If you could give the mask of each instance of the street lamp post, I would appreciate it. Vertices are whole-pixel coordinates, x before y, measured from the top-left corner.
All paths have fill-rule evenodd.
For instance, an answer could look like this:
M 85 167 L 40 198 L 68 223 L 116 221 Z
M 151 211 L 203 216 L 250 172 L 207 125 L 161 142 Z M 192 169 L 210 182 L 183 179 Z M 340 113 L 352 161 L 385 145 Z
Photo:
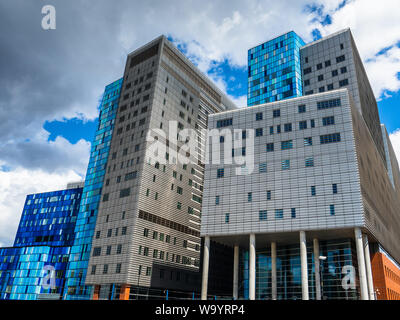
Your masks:
M 374 290 L 375 300 L 378 300 L 378 295 L 380 295 L 380 293 L 379 288 L 377 288 Z
M 325 256 L 320 256 L 318 257 L 320 266 L 319 270 L 320 276 L 320 280 L 321 296 L 321 300 L 324 300 L 323 289 L 322 267 L 321 268 L 322 261 L 324 261 L 328 258 Z

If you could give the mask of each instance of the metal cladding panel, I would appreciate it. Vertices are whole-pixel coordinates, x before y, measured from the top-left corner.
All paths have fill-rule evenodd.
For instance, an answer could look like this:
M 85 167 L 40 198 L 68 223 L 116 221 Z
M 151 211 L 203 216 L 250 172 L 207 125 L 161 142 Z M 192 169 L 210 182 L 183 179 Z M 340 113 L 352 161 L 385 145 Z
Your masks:
M 239 130 L 232 137 L 242 140 L 242 129 L 263 129 L 263 134 L 254 137 L 254 162 L 243 166 L 239 164 L 224 165 L 224 151 L 220 151 L 221 164 L 215 164 L 211 161 L 206 165 L 201 236 L 234 235 L 253 233 L 266 233 L 289 232 L 301 230 L 322 230 L 344 228 L 350 228 L 364 224 L 359 175 L 351 114 L 352 106 L 346 89 L 282 101 L 210 116 L 209 123 L 210 130 L 216 128 L 221 121 L 232 118 L 232 125 L 222 129 Z M 340 99 L 340 106 L 318 109 L 318 103 L 332 101 Z M 224 143 L 211 140 L 208 146 L 209 156 L 212 160 L 212 145 L 219 144 L 223 149 L 227 143 L 226 138 Z M 334 117 L 334 124 L 324 126 L 324 118 Z M 341 141 L 329 143 L 329 138 L 338 133 Z M 274 143 L 274 151 L 267 152 L 267 145 Z M 223 169 L 223 177 L 218 178 L 218 169 Z M 280 117 L 274 117 L 274 110 L 280 110 Z M 291 124 L 291 130 L 285 131 L 285 124 Z M 298 112 L 301 105 L 305 106 L 305 112 Z M 234 149 L 235 154 L 241 153 L 241 147 Z M 306 122 L 307 128 L 300 128 L 300 124 Z M 277 133 L 277 126 L 281 126 L 281 133 Z M 249 141 L 244 139 L 247 149 Z M 307 142 L 312 138 L 312 146 Z M 231 146 L 227 146 L 229 155 Z M 311 193 L 315 187 L 315 196 Z M 314 127 L 310 127 L 313 119 Z M 333 192 L 334 184 L 337 192 Z

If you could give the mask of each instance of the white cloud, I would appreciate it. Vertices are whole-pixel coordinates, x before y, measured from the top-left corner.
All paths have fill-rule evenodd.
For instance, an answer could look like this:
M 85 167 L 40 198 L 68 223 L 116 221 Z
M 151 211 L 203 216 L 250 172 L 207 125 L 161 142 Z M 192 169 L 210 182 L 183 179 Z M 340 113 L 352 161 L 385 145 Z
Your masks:
M 4 146 L 0 161 L 0 243 L 7 246 L 12 245 L 27 194 L 43 192 L 64 189 L 68 182 L 80 181 L 84 178 L 89 158 L 90 144 L 86 140 L 81 140 L 74 144 L 69 143 L 66 139 L 59 137 L 54 141 L 47 141 L 49 133 L 43 129 L 27 142 L 20 141 Z M 1 170 L 2 166 L 8 167 L 6 171 Z
M 389 135 L 392 145 L 396 155 L 396 157 L 400 163 L 400 128 L 396 130 Z
M 358 50 L 363 61 L 372 87 L 377 98 L 384 96 L 386 90 L 397 92 L 400 88 L 400 81 L 396 75 L 400 70 L 400 49 L 396 47 L 400 40 L 399 0 L 353 0 L 339 10 L 334 11 L 334 5 L 324 11 L 332 16 L 332 24 L 323 26 L 316 22 L 313 27 L 318 27 L 321 32 L 322 36 L 327 35 L 342 29 L 350 27 L 356 43 Z M 381 50 L 389 47 L 393 47 L 385 54 L 376 56 Z
M 58 173 L 49 173 L 42 170 L 29 170 L 19 167 L 14 170 L 8 172 L 0 171 L 0 246 L 12 246 L 25 201 L 26 195 L 36 193 L 64 189 L 67 183 L 73 181 L 78 181 L 82 178 L 73 170 L 68 170 Z
M 19 139 L 6 143 L 1 146 L 2 151 L 0 158 L 6 165 L 12 168 L 20 166 L 29 169 L 40 169 L 49 172 L 58 172 L 71 169 L 81 173 L 85 173 L 89 157 L 90 147 L 90 143 L 83 139 L 72 145 L 66 138 L 59 136 L 53 141 L 48 141 L 49 134 L 46 130 L 42 129 L 35 134 L 35 136 L 31 137 L 28 141 Z
M 189 57 L 194 57 L 201 71 L 207 72 L 214 61 L 221 62 L 227 59 L 231 66 L 247 66 L 247 49 L 287 31 L 294 30 L 307 40 L 311 40 L 310 29 L 307 19 L 307 15 L 303 10 L 308 1 L 301 1 L 245 1 L 215 2 L 206 6 L 199 2 L 200 8 L 194 8 L 189 12 L 185 12 L 186 19 L 171 19 L 170 32 L 177 44 L 184 43 Z M 282 22 L 282 12 L 284 12 L 285 18 Z M 199 15 L 205 19 L 194 18 Z M 298 18 L 303 15 L 303 19 Z
M 365 64 L 376 97 L 380 99 L 383 97 L 389 97 L 391 94 L 387 92 L 397 92 L 400 88 L 400 81 L 397 75 L 400 71 L 400 48 L 396 47 L 393 47 L 383 54 L 377 56 L 366 62 Z
M 243 96 L 236 97 L 232 96 L 229 96 L 234 103 L 235 103 L 237 107 L 242 108 L 247 106 L 247 95 L 243 95 Z

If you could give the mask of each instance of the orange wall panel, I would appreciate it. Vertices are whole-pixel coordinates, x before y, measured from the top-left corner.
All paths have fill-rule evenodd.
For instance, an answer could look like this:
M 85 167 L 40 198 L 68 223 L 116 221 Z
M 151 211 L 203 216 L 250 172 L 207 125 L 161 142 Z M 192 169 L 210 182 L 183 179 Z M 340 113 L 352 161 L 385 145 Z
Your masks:
M 374 287 L 376 294 L 378 300 L 400 300 L 400 269 L 395 265 L 382 253 L 379 252 L 374 254 L 371 262 L 372 268 Z
M 120 291 L 121 289 L 120 294 L 120 298 L 118 299 L 123 300 L 129 300 L 130 288 L 130 286 L 126 285 L 122 285 Z

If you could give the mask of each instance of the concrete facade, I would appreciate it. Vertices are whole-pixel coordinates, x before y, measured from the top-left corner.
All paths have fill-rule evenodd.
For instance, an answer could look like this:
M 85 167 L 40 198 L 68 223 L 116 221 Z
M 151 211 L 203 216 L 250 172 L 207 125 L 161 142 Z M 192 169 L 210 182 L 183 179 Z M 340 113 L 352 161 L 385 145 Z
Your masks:
M 381 157 L 385 162 L 385 156 L 382 133 L 381 133 L 378 109 L 374 95 L 352 35 L 350 29 L 345 29 L 303 46 L 300 50 L 301 63 L 302 67 L 303 93 L 305 95 L 334 90 L 341 88 L 347 88 L 353 100 L 355 105 L 361 113 L 372 136 L 377 149 Z
M 224 164 L 225 150 L 228 138 L 222 140 L 220 152 L 221 164 L 212 164 L 212 147 L 217 141 L 210 139 L 208 147 L 210 162 L 206 167 L 201 236 L 208 236 L 214 241 L 247 250 L 250 234 L 255 233 L 257 247 L 261 248 L 275 242 L 279 245 L 299 243 L 302 238 L 300 249 L 303 290 L 302 299 L 309 299 L 308 289 L 303 287 L 315 278 L 309 260 L 317 258 L 305 253 L 308 241 L 315 239 L 332 240 L 343 238 L 355 239 L 354 228 L 361 228 L 365 227 L 352 112 L 358 112 L 346 89 L 333 91 L 211 115 L 208 120 L 210 129 L 216 128 L 219 121 L 232 119 L 232 125 L 223 129 L 238 130 L 231 135 L 242 141 L 247 149 L 250 140 L 242 139 L 242 130 L 254 129 L 258 134 L 254 134 L 254 164 L 252 173 L 250 163 L 246 164 L 247 169 L 237 164 L 228 165 Z M 273 151 L 266 151 L 269 144 L 274 144 Z M 233 154 L 238 154 L 242 149 L 241 145 Z M 238 176 L 236 169 L 245 173 Z M 277 126 L 281 126 L 281 132 L 277 133 Z M 219 173 L 219 169 L 223 169 L 223 177 Z M 279 117 L 274 115 L 279 109 Z M 249 290 L 249 298 L 254 297 Z M 362 256 L 360 261 L 364 261 L 363 251 Z
M 233 118 L 232 130 L 264 128 L 264 135 L 254 138 L 254 171 L 247 175 L 235 175 L 237 165 L 211 164 L 206 166 L 204 199 L 203 204 L 202 235 L 218 236 L 247 234 L 251 232 L 264 233 L 293 232 L 304 230 L 325 230 L 335 228 L 350 228 L 363 225 L 363 216 L 357 160 L 355 152 L 355 144 L 351 114 L 351 103 L 346 89 L 303 97 L 212 115 L 209 119 L 210 130 L 215 128 L 218 120 Z M 321 110 L 317 110 L 317 102 L 340 99 L 342 106 Z M 340 143 L 320 144 L 320 135 L 340 133 Z M 333 115 L 335 124 L 323 126 L 323 118 Z M 292 141 L 292 148 L 283 151 L 280 145 L 283 141 Z M 283 218 L 275 219 L 275 209 L 283 209 Z M 290 169 L 282 171 L 282 163 L 286 160 L 290 160 Z M 266 146 L 269 142 L 274 144 L 274 151 L 266 153 Z M 259 216 L 261 210 L 267 210 L 267 218 L 260 221 Z M 218 179 L 216 171 L 220 168 L 224 168 L 224 177 Z M 292 123 L 292 130 L 285 133 L 283 128 L 286 123 Z M 298 113 L 298 105 L 306 105 L 306 112 Z M 298 129 L 301 121 L 307 122 L 307 129 Z M 273 110 L 280 109 L 280 117 L 273 118 Z M 256 121 L 256 113 L 263 113 L 263 120 Z M 336 195 L 332 191 L 332 184 L 337 185 L 339 191 Z M 330 205 L 335 205 L 335 215 L 330 215 Z M 312 158 L 313 166 L 307 167 L 306 160 Z M 291 208 L 296 208 L 296 218 L 292 218 Z M 283 132 L 276 134 L 276 128 L 280 124 Z M 221 143 L 221 162 L 224 162 L 223 147 Z M 229 213 L 229 223 L 225 223 L 225 213 Z M 275 129 L 275 134 L 270 134 L 269 129 L 272 125 Z M 311 189 L 315 185 L 316 195 L 311 196 Z M 267 199 L 267 191 L 271 191 L 271 200 Z M 215 196 L 219 196 L 219 204 L 215 205 Z M 311 146 L 305 139 L 312 137 Z M 251 193 L 252 201 L 248 201 L 248 193 Z M 214 142 L 210 141 L 209 153 Z M 313 119 L 315 126 L 310 126 Z

